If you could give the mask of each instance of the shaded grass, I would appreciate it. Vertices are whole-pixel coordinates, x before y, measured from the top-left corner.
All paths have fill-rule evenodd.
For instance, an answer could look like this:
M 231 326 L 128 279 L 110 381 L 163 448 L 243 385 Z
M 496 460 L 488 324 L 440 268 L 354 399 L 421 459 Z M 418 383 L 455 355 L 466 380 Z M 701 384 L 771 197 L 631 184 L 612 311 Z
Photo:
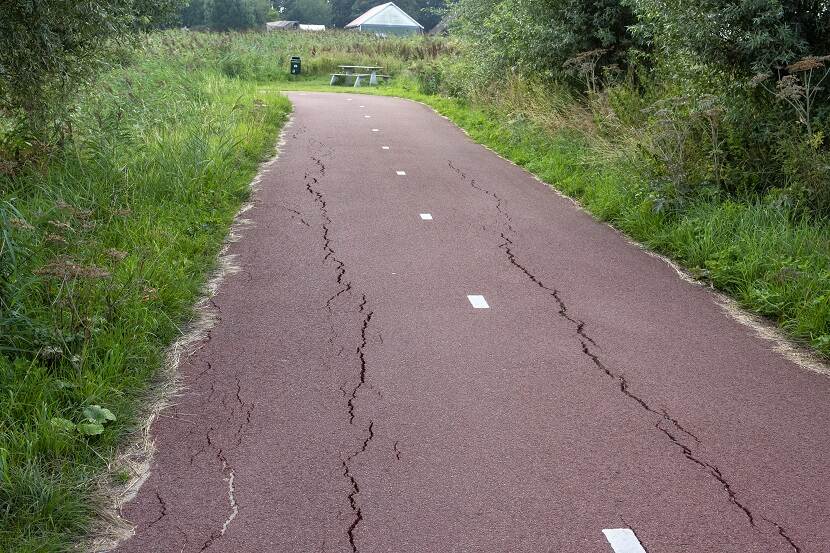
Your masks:
M 362 93 L 398 96 L 426 103 L 467 131 L 474 140 L 486 145 L 577 200 L 597 218 L 610 223 L 640 243 L 673 259 L 695 276 L 736 299 L 742 307 L 771 319 L 797 342 L 812 347 L 824 358 L 830 358 L 830 222 L 803 217 L 756 196 L 738 197 L 723 196 L 699 198 L 672 212 L 660 211 L 633 156 L 607 155 L 609 143 L 601 137 L 581 130 L 587 126 L 581 121 L 549 123 L 551 113 L 532 114 L 518 109 L 506 111 L 503 97 L 496 106 L 484 99 L 476 101 L 422 94 L 417 83 L 404 77 L 385 87 L 353 89 L 327 86 L 323 81 L 283 85 L 279 88 Z M 577 113 L 563 108 L 564 117 Z M 551 98 L 539 102 L 551 104 Z
M 85 532 L 95 514 L 94 483 L 122 438 L 131 430 L 141 397 L 161 366 L 165 347 L 180 334 L 238 208 L 249 195 L 248 186 L 259 162 L 271 153 L 279 130 L 291 108 L 287 100 L 276 92 L 263 91 L 254 83 L 231 78 L 220 71 L 197 67 L 187 73 L 151 52 L 142 52 L 133 64 L 106 73 L 73 115 L 74 139 L 43 166 L 0 181 L 0 204 L 2 227 L 0 286 L 0 552 L 65 551 Z M 102 405 L 117 415 L 98 436 L 81 433 L 85 406 Z

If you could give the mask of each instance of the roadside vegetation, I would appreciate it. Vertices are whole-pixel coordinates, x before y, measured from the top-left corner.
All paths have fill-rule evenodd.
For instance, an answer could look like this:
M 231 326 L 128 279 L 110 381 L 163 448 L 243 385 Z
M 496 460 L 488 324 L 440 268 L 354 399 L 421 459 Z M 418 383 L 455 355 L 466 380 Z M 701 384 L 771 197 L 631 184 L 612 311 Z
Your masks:
M 639 241 L 677 260 L 691 273 L 735 297 L 745 308 L 773 319 L 796 340 L 830 357 L 830 147 L 827 136 L 830 125 L 830 13 L 822 5 L 780 0 L 732 0 L 714 3 L 697 0 L 671 5 L 651 0 L 602 0 L 587 3 L 556 0 L 457 0 L 452 7 L 457 54 L 413 68 L 418 92 L 455 99 L 446 109 L 479 139 L 577 199 L 601 219 L 607 220 Z
M 55 26 L 26 26 L 28 2 L 15 2 L 15 13 L 0 26 L 0 229 L 0 551 L 67 551 L 87 532 L 96 511 L 95 487 L 116 449 L 134 427 L 142 400 L 162 364 L 165 347 L 180 334 L 257 166 L 271 152 L 290 107 L 280 89 L 321 88 L 339 64 L 379 64 L 397 77 L 390 85 L 362 92 L 398 95 L 429 103 L 484 143 L 580 201 L 591 212 L 736 298 L 742 305 L 777 322 L 791 337 L 830 358 L 830 159 L 826 137 L 830 107 L 827 91 L 828 16 L 823 10 L 797 21 L 789 5 L 772 2 L 692 5 L 682 14 L 643 2 L 579 4 L 514 0 L 460 0 L 452 5 L 455 26 L 449 38 L 384 39 L 351 33 L 218 33 L 146 29 L 182 21 L 176 2 L 89 2 L 54 12 Z M 333 17 L 348 18 L 359 2 L 332 2 Z M 303 76 L 288 75 L 288 58 L 302 56 Z M 90 25 L 69 26 L 70 18 L 88 18 Z
M 138 35 L 113 46 L 95 60 L 97 71 L 84 71 L 84 78 L 53 102 L 15 111 L 9 101 L 0 112 L 0 330 L 0 552 L 68 551 L 88 531 L 96 513 L 98 484 L 117 448 L 134 427 L 147 392 L 164 360 L 164 352 L 192 316 L 192 309 L 238 208 L 248 196 L 248 187 L 258 164 L 271 153 L 291 107 L 274 82 L 288 84 L 287 59 L 296 53 L 304 56 L 305 70 L 320 76 L 342 63 L 379 60 L 399 72 L 409 64 L 445 53 L 444 42 L 381 39 L 350 34 L 221 34 L 168 31 Z M 44 87 L 54 82 L 47 74 Z

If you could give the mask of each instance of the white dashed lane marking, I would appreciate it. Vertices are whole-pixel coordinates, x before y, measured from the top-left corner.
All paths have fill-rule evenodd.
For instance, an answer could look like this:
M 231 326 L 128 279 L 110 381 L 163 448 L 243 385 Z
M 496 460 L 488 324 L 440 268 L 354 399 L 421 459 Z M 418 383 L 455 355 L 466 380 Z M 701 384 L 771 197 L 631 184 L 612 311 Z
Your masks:
M 627 528 L 620 529 L 604 529 L 602 531 L 615 553 L 647 553 L 644 549 L 633 531 Z
M 467 297 L 472 306 L 477 309 L 489 309 L 489 305 L 483 295 L 468 295 Z
M 372 132 L 379 132 L 379 129 L 372 129 Z
M 400 176 L 406 176 L 406 172 L 404 171 L 396 171 L 397 175 Z
M 384 150 L 388 150 L 391 148 L 388 146 L 382 146 L 382 149 Z
M 364 118 L 371 118 L 371 116 L 369 115 L 365 115 Z
M 433 216 L 429 213 L 421 213 L 420 216 L 421 219 L 426 221 L 427 220 L 433 220 Z

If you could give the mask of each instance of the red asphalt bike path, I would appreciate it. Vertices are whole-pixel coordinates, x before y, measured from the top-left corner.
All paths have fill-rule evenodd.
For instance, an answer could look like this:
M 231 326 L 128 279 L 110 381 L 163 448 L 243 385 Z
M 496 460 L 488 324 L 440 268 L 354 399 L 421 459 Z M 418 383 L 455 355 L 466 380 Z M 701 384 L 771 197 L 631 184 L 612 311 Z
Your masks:
M 631 528 L 647 553 L 825 553 L 830 551 L 830 378 L 790 363 L 752 329 L 730 318 L 707 289 L 683 281 L 669 265 L 637 248 L 523 171 L 480 146 L 427 107 L 400 99 L 346 94 L 291 93 L 295 113 L 277 162 L 266 170 L 248 217 L 254 223 L 230 249 L 242 271 L 226 279 L 214 300 L 220 320 L 200 349 L 180 365 L 183 391 L 151 429 L 157 449 L 148 480 L 122 513 L 137 529 L 118 552 L 614 552 L 603 529 Z M 473 309 L 467 295 L 484 295 L 490 309 Z

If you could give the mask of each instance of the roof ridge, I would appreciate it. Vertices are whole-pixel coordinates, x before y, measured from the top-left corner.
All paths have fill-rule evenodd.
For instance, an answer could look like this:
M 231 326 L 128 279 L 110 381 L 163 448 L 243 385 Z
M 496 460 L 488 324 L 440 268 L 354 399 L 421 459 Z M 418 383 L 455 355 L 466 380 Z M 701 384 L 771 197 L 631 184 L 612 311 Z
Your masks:
M 425 27 L 412 17 L 396 4 L 392 1 L 390 1 L 373 7 L 362 14 L 346 25 L 345 28 L 358 27 L 366 23 L 370 20 L 378 16 L 389 8 L 394 7 L 398 13 L 415 25 L 422 29 Z M 405 26 L 403 25 L 388 25 L 391 26 Z

